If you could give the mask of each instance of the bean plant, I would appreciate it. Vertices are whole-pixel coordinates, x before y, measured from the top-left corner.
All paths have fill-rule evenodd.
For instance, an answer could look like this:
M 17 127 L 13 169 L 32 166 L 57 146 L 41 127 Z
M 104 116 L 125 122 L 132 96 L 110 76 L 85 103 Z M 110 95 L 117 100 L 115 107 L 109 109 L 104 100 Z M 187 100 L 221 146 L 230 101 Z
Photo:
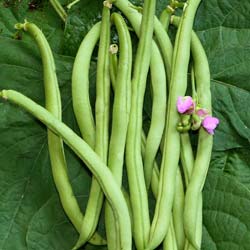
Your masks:
M 80 132 L 80 136 L 62 121 L 61 93 L 58 83 L 53 53 L 45 36 L 40 28 L 29 20 L 16 24 L 15 28 L 29 34 L 39 49 L 43 68 L 44 89 L 46 102 L 44 107 L 16 90 L 1 90 L 0 95 L 4 103 L 14 103 L 27 111 L 47 127 L 48 147 L 53 178 L 64 212 L 80 236 L 71 249 L 79 249 L 87 243 L 98 246 L 105 245 L 110 250 L 152 250 L 156 249 L 171 250 L 200 250 L 202 237 L 202 193 L 210 162 L 213 143 L 213 136 L 220 121 L 212 113 L 210 82 L 210 71 L 207 57 L 201 41 L 193 30 L 193 25 L 201 0 L 171 1 L 161 13 L 159 20 L 156 14 L 156 0 L 144 0 L 142 6 L 137 6 L 126 0 L 107 0 L 103 2 L 101 20 L 95 23 L 84 37 L 76 54 L 72 71 L 72 100 L 74 113 Z M 63 150 L 66 143 L 82 161 L 92 174 L 92 181 L 86 209 L 82 210 L 69 178 L 67 160 Z M 89 87 L 89 68 L 93 57 L 97 59 L 95 104 L 92 108 Z M 143 109 L 147 84 L 149 87 L 152 100 L 151 106 L 150 123 L 146 125 L 143 119 Z M 67 22 L 67 11 L 57 0 L 50 0 L 51 4 L 63 22 Z M 106 236 L 98 234 L 97 229 L 103 209 Z M 115 44 L 112 43 L 111 34 L 115 31 L 118 38 Z M 74 1 L 68 5 L 67 9 L 74 8 L 80 1 Z M 191 142 L 191 135 L 197 138 L 197 143 Z M 154 206 L 149 205 L 153 194 Z M 133 41 L 132 36 L 137 38 L 137 42 Z

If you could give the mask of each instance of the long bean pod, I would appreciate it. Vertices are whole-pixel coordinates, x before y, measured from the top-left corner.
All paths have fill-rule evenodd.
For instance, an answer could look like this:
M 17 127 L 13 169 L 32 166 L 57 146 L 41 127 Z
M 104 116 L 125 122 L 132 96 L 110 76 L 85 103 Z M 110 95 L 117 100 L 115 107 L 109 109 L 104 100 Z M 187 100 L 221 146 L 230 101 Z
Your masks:
M 185 232 L 190 242 L 196 249 L 200 249 L 200 239 L 196 240 L 196 233 L 197 217 L 199 218 L 201 211 L 201 206 L 198 204 L 201 203 L 201 193 L 203 188 L 209 165 L 211 156 L 213 141 L 213 135 L 208 134 L 202 127 L 199 132 L 198 146 L 195 160 L 194 167 L 187 190 L 185 199 L 184 220 L 184 224 Z M 211 111 L 211 103 L 210 80 L 210 75 L 208 61 L 204 50 L 197 36 L 193 34 L 192 39 L 192 54 L 194 63 L 194 67 L 197 89 L 197 94 L 199 102 L 199 105 Z M 201 228 L 200 223 L 197 225 Z
M 210 80 L 209 67 L 206 55 L 204 50 L 195 32 L 192 32 L 191 45 L 191 49 L 193 60 L 195 65 L 194 69 L 194 73 L 196 77 L 197 92 L 198 100 L 202 99 L 203 100 L 205 93 L 209 95 L 205 99 L 204 105 L 208 105 L 211 109 L 211 100 L 206 100 L 210 98 Z M 195 243 L 199 248 L 201 244 L 202 226 L 202 193 L 196 196 L 198 197 L 196 206 L 197 212 L 196 216 L 197 218 L 196 227 L 196 231 L 193 226 L 191 230 L 195 231 L 189 233 L 193 235 L 192 238 L 196 238 Z M 193 168 L 188 166 L 189 164 L 185 168 L 187 173 L 185 173 L 187 186 L 191 178 Z M 179 22 L 179 18 L 174 16 L 173 20 L 173 24 L 177 26 Z M 190 250 L 195 249 L 193 245 L 187 244 L 185 248 Z M 207 168 L 209 163 L 205 162 L 204 161 L 204 167 Z M 209 151 L 209 147 L 211 151 L 212 146 L 208 144 L 208 153 Z M 189 159 L 187 159 L 186 163 L 189 163 Z M 203 87 L 203 84 L 207 86 Z M 185 227 L 187 228 L 187 224 Z
M 165 121 L 167 98 L 167 89 L 166 82 L 167 84 L 165 69 L 161 54 L 160 54 L 159 50 L 155 50 L 155 53 L 159 53 L 151 57 L 150 67 L 151 79 L 152 93 L 153 99 L 152 108 L 151 121 L 148 134 L 147 136 L 145 148 L 144 167 L 145 180 L 147 188 L 150 187 L 153 169 L 154 163 L 155 158 L 160 145 L 165 125 Z
M 152 48 L 150 65 L 152 77 L 152 82 L 154 99 L 155 105 L 153 106 L 152 119 L 152 127 L 149 132 L 146 144 L 146 154 L 145 152 L 146 159 L 144 159 L 144 169 L 146 180 L 146 184 L 148 189 L 151 179 L 153 163 L 153 160 L 159 147 L 160 142 L 164 127 L 165 122 L 163 119 L 165 118 L 166 98 L 166 75 L 162 66 L 162 59 L 161 54 L 154 41 L 153 40 Z M 131 23 L 138 37 L 139 37 L 140 31 L 141 14 L 131 5 L 129 1 L 125 0 L 118 0 L 113 3 L 124 13 Z M 165 37 L 164 32 L 161 40 L 163 44 L 163 39 L 165 39 L 165 44 L 164 49 L 166 46 L 165 53 L 163 57 L 167 65 L 171 65 L 172 47 L 171 43 L 165 31 Z M 160 24 L 158 20 L 154 16 L 154 24 L 158 21 L 158 30 L 157 34 L 159 34 L 162 29 Z M 170 76 L 170 66 L 168 66 L 168 72 Z
M 83 217 L 82 213 L 73 192 L 72 187 L 70 183 L 67 171 L 67 166 L 64 154 L 63 143 L 62 139 L 49 130 L 48 131 L 48 146 L 50 157 L 52 172 L 56 187 L 58 191 L 60 198 L 61 202 L 65 212 L 79 233 L 80 231 L 81 225 Z M 57 81 L 56 70 L 52 52 L 48 43 L 45 37 L 39 28 L 34 24 L 27 22 L 23 24 L 17 24 L 15 28 L 23 29 L 31 34 L 36 41 L 40 51 L 43 64 L 44 68 L 43 68 L 46 108 L 50 113 L 60 120 L 62 115 L 60 95 L 58 83 Z
M 76 55 L 73 67 L 72 76 L 72 99 L 73 107 L 76 119 L 83 138 L 94 150 L 95 144 L 95 124 L 91 106 L 89 96 L 89 70 L 91 59 L 92 54 L 95 47 L 100 36 L 101 24 L 100 22 L 95 24 L 87 34 L 81 44 Z
M 196 10 L 201 0 L 189 0 L 182 16 L 182 24 L 179 28 L 177 34 L 178 39 L 175 45 L 174 50 L 175 58 L 171 78 L 170 89 L 171 95 L 169 96 L 165 138 L 163 156 L 160 174 L 160 183 L 155 212 L 150 233 L 150 239 L 148 245 L 148 249 L 153 249 L 161 243 L 167 232 L 169 225 L 175 190 L 174 191 L 175 183 L 175 179 L 178 163 L 180 151 L 180 136 L 176 128 L 179 118 L 176 108 L 176 101 L 179 96 L 183 96 L 186 91 L 187 81 L 187 74 L 190 52 L 191 31 Z
M 110 88 L 109 65 L 109 56 L 110 34 L 110 2 L 104 0 L 103 6 L 101 26 L 101 30 L 99 47 L 98 54 L 97 70 L 96 89 L 95 119 L 96 123 L 95 140 L 95 152 L 102 158 L 105 165 L 107 161 L 108 150 L 109 130 L 109 118 L 110 96 Z M 94 232 L 96 228 L 101 211 L 104 196 L 100 186 L 97 181 L 93 178 L 91 187 L 90 194 L 91 199 L 89 199 L 86 210 L 82 225 L 82 230 L 79 238 L 76 244 L 76 248 L 80 246 L 88 240 Z
M 82 137 L 94 150 L 95 142 L 95 125 L 90 102 L 89 95 L 89 70 L 91 59 L 92 53 L 100 36 L 101 22 L 96 23 L 87 34 L 81 44 L 76 55 L 73 67 L 72 76 L 72 97 L 73 107 L 76 119 L 81 132 Z M 90 217 L 89 220 L 85 218 L 82 224 L 82 231 L 84 231 L 86 236 L 84 240 L 82 235 L 82 244 L 88 240 L 92 243 L 97 243 L 97 240 L 100 241 L 101 237 L 96 233 L 92 236 L 97 225 L 98 221 L 98 214 L 88 212 L 89 209 L 93 210 L 93 208 L 87 204 L 86 215 Z M 98 184 L 94 177 L 93 178 L 88 204 L 93 204 L 92 200 L 96 201 L 96 194 L 100 189 Z M 100 203 L 102 203 L 102 199 L 100 199 Z M 104 242 L 103 238 L 100 242 Z
M 144 3 L 144 7 L 140 31 L 140 36 L 135 59 L 134 70 L 132 80 L 132 89 L 131 106 L 128 129 L 126 148 L 126 163 L 128 178 L 130 195 L 133 214 L 133 218 L 137 218 L 134 222 L 133 233 L 134 238 L 137 249 L 144 249 L 149 236 L 150 223 L 149 214 L 147 192 L 144 178 L 143 165 L 141 153 L 142 116 L 143 103 L 146 84 L 147 75 L 149 68 L 153 30 L 153 23 L 156 0 L 146 0 Z
M 43 123 L 56 134 L 61 137 L 64 141 L 76 154 L 86 165 L 96 178 L 98 181 L 106 197 L 112 208 L 116 219 L 121 241 L 121 249 L 126 250 L 131 250 L 132 246 L 131 223 L 127 206 L 121 190 L 116 181 L 115 181 L 111 172 L 103 162 L 101 158 L 94 152 L 88 144 L 66 125 L 57 119 L 45 109 L 27 97 L 13 90 L 2 90 L 0 93 L 0 97 L 5 100 L 8 100 L 23 108 Z
M 152 178 L 151 185 L 152 191 L 155 197 L 157 197 L 159 180 L 159 168 L 157 163 L 156 160 L 154 160 L 153 165 Z M 112 83 L 112 87 L 115 92 L 116 79 L 117 69 L 118 60 L 116 54 L 111 54 L 110 57 L 112 62 L 110 65 L 110 72 L 112 72 L 113 77 Z M 145 156 L 146 138 L 146 136 L 144 130 L 142 133 L 141 140 L 141 147 L 142 157 L 144 160 Z M 153 61 L 151 57 L 150 68 Z M 155 82 L 155 87 L 157 87 L 157 82 Z M 154 80 L 157 79 L 159 78 L 154 78 Z M 154 97 L 157 98 L 157 95 Z M 130 103 L 130 102 L 131 101 L 127 102 Z M 153 54 L 152 57 L 154 56 Z M 156 53 L 155 55 L 157 55 Z M 156 60 L 157 62 L 157 59 Z
M 163 249 L 171 249 L 173 248 L 184 249 L 185 243 L 185 236 L 183 224 L 184 197 L 184 187 L 180 170 L 178 166 L 176 178 L 175 193 L 173 203 L 172 213 L 172 217 L 168 231 L 166 236 L 163 242 Z M 161 23 L 167 32 L 169 27 L 171 16 L 175 10 L 175 1 L 171 1 L 169 6 L 168 4 L 167 8 L 162 12 L 160 19 Z M 183 161 L 183 158 L 181 158 L 181 161 Z M 170 90 L 170 85 L 169 88 Z
M 119 186 L 122 186 L 122 180 L 124 160 L 124 155 L 130 110 L 131 81 L 132 59 L 132 47 L 130 35 L 126 23 L 122 16 L 114 12 L 111 17 L 112 20 L 115 25 L 118 32 L 119 42 L 119 61 L 117 69 L 116 81 L 114 95 L 112 122 L 112 127 L 110 139 L 108 159 L 108 166 L 113 174 L 113 175 Z M 108 250 L 117 250 L 120 246 L 120 239 L 116 237 L 118 236 L 115 219 L 111 208 L 107 202 L 105 205 L 105 223 L 108 246 Z

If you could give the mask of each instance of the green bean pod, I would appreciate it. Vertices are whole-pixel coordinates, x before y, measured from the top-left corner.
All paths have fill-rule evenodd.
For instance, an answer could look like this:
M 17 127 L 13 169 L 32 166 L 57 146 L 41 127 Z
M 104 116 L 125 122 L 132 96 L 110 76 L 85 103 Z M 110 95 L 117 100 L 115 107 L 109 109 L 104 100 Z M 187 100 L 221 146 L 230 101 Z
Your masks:
M 153 169 L 151 182 L 151 186 L 152 192 L 155 198 L 157 197 L 158 193 L 159 176 L 159 168 L 157 163 L 156 160 L 154 160 L 153 165 Z M 144 132 L 142 132 L 142 137 L 141 147 L 142 157 L 144 160 L 145 156 L 145 152 L 146 140 L 146 136 Z
M 152 179 L 151 183 L 152 191 L 155 197 L 157 197 L 158 189 L 158 185 L 159 179 L 158 181 L 159 175 L 159 169 L 156 161 L 154 159 L 153 166 Z M 110 72 L 112 72 L 111 75 L 113 75 L 112 79 L 114 79 L 110 82 L 112 82 L 112 87 L 115 92 L 116 77 L 117 71 L 117 65 L 118 60 L 116 54 L 112 54 L 111 56 L 110 54 L 110 62 L 111 60 L 110 67 Z M 146 136 L 144 132 L 142 132 L 141 141 L 141 147 L 142 157 L 144 160 L 145 156 L 146 137 Z M 151 59 L 150 65 L 152 64 L 152 60 Z M 157 54 L 156 52 L 155 56 Z M 151 56 L 154 57 L 154 55 Z M 130 102 L 131 101 L 127 102 L 130 103 Z M 156 60 L 157 62 L 157 59 Z
M 163 242 L 163 250 L 176 250 L 180 249 L 179 247 L 178 249 L 176 235 L 174 227 L 173 219 L 171 219 L 169 229 L 166 237 Z
M 103 7 L 100 38 L 98 54 L 97 70 L 96 89 L 95 117 L 96 124 L 95 137 L 95 151 L 101 158 L 106 165 L 108 152 L 109 130 L 109 118 L 110 96 L 110 88 L 109 65 L 109 55 L 110 33 L 110 3 L 106 1 Z M 96 229 L 101 211 L 102 206 L 104 197 L 103 193 L 100 186 L 95 178 L 93 178 L 91 187 L 90 194 L 91 199 L 89 199 L 86 210 L 82 225 L 81 233 L 75 247 L 78 248 L 89 239 Z
M 110 87 L 109 64 L 109 57 L 110 35 L 110 7 L 108 6 L 109 2 L 104 0 L 103 12 L 102 13 L 101 30 L 99 47 L 98 54 L 97 68 L 96 91 L 95 115 L 96 125 L 96 137 L 95 150 L 100 156 L 106 164 L 107 161 L 108 154 L 109 128 L 109 119 L 110 97 Z
M 152 115 L 152 127 L 149 132 L 146 145 L 146 154 L 145 152 L 146 159 L 144 159 L 144 171 L 146 179 L 146 184 L 147 188 L 149 187 L 152 175 L 153 161 L 159 146 L 163 131 L 165 122 L 163 119 L 165 119 L 166 97 L 166 77 L 164 68 L 162 66 L 162 58 L 160 53 L 154 41 L 152 47 L 152 51 L 150 65 L 151 70 L 153 91 L 154 99 L 154 103 Z M 132 6 L 127 0 L 118 0 L 113 3 L 124 13 L 131 23 L 138 37 L 139 37 L 140 31 L 141 14 L 136 11 Z M 163 57 L 169 66 L 171 63 L 172 49 L 171 41 L 164 30 L 162 42 L 163 44 L 163 39 L 165 39 L 164 44 L 165 42 L 164 48 L 167 47 L 165 55 L 167 54 L 167 57 Z M 161 25 L 159 25 L 159 21 L 154 17 L 154 23 L 158 22 L 158 35 L 162 30 Z M 170 75 L 170 66 L 168 68 Z
M 113 90 L 114 92 L 115 90 L 116 78 L 117 70 L 118 60 L 117 56 L 118 48 L 117 44 L 111 44 L 110 47 L 109 52 L 110 50 L 110 62 L 109 66 L 110 64 L 110 70 L 109 68 L 111 82 Z
M 95 24 L 87 34 L 81 44 L 79 48 L 74 62 L 72 74 L 72 97 L 73 107 L 77 122 L 81 132 L 82 137 L 94 150 L 95 142 L 95 125 L 90 102 L 89 97 L 89 70 L 91 59 L 92 53 L 100 36 L 101 22 Z M 96 214 L 91 212 L 96 203 L 96 193 L 100 190 L 98 182 L 93 178 L 88 204 L 90 204 L 93 206 L 87 205 L 86 212 L 82 225 L 82 230 L 85 234 L 85 239 L 82 235 L 82 244 L 87 241 L 91 241 L 91 244 L 95 244 L 102 239 L 100 243 L 105 242 L 98 233 L 93 234 L 97 226 L 99 216 Z M 102 198 L 100 198 L 100 202 L 102 205 Z
M 81 44 L 76 55 L 73 67 L 72 76 L 72 99 L 73 107 L 76 119 L 83 138 L 94 150 L 95 144 L 95 124 L 91 106 L 89 96 L 89 70 L 91 59 L 92 54 L 95 47 L 100 36 L 101 24 L 100 22 L 95 24 L 87 34 Z
M 171 76 L 170 93 L 168 103 L 168 108 L 166 126 L 165 138 L 162 162 L 160 171 L 159 190 L 154 217 L 152 223 L 149 242 L 147 248 L 152 249 L 156 248 L 161 243 L 167 232 L 170 223 L 171 213 L 175 191 L 175 180 L 180 152 L 180 135 L 176 128 L 179 121 L 179 116 L 176 107 L 176 103 L 178 96 L 182 96 L 186 93 L 188 64 L 189 63 L 191 34 L 193 22 L 200 0 L 191 0 L 186 3 L 187 5 L 183 12 L 181 25 L 179 27 L 177 34 L 177 40 L 174 49 L 174 54 L 175 58 L 173 60 L 174 63 Z
M 149 214 L 147 192 L 144 178 L 143 165 L 141 153 L 142 116 L 143 103 L 146 84 L 147 75 L 149 68 L 153 30 L 153 25 L 155 6 L 155 0 L 146 0 L 144 3 L 144 8 L 140 31 L 140 36 L 134 64 L 134 73 L 132 79 L 132 87 L 131 108 L 129 120 L 126 148 L 126 163 L 130 195 L 133 214 L 133 218 L 137 218 L 134 222 L 133 233 L 134 238 L 137 249 L 144 249 L 149 236 L 150 223 Z
M 199 203 L 201 202 L 201 194 L 205 181 L 210 161 L 212 151 L 213 139 L 213 135 L 208 134 L 202 127 L 199 132 L 199 136 L 196 157 L 194 164 L 194 168 L 192 174 L 187 190 L 185 199 L 184 220 L 184 224 L 185 232 L 189 241 L 196 249 L 200 249 L 200 242 L 197 241 L 196 237 L 196 233 L 197 217 L 199 218 L 201 211 Z M 194 64 L 194 69 L 197 87 L 197 94 L 200 105 L 211 111 L 211 103 L 210 80 L 210 75 L 208 61 L 204 50 L 197 36 L 193 32 L 192 41 L 192 53 Z
M 131 81 L 132 59 L 132 48 L 130 35 L 125 21 L 122 16 L 114 12 L 111 17 L 112 22 L 114 23 L 118 32 L 119 42 L 119 62 L 117 68 L 116 82 L 115 86 L 114 97 L 112 121 L 112 125 L 109 148 L 108 161 L 108 165 L 113 175 L 119 186 L 122 186 L 122 180 L 124 160 L 124 156 L 130 109 Z M 111 208 L 107 202 L 105 205 L 105 223 L 108 246 L 108 250 L 117 250 L 120 246 L 120 239 L 116 237 L 120 235 L 116 231 L 116 222 Z
M 159 19 L 161 23 L 166 30 L 168 30 L 170 22 L 171 16 L 174 12 L 175 10 L 171 5 L 171 4 L 167 6 L 162 12 Z
M 51 113 L 27 97 L 13 90 L 2 90 L 0 93 L 0 97 L 7 101 L 8 100 L 26 110 L 43 123 L 52 131 L 63 139 L 64 141 L 76 154 L 86 165 L 98 181 L 107 199 L 111 206 L 115 216 L 121 241 L 121 249 L 126 250 L 131 250 L 132 248 L 131 222 L 126 202 L 124 198 L 121 190 L 114 178 L 111 172 L 103 162 L 101 158 L 93 151 L 89 145 L 72 130 L 67 126 L 54 117 Z
M 191 179 L 192 174 L 194 165 L 194 159 L 191 145 L 188 133 L 187 132 L 182 134 L 181 135 L 181 154 L 182 164 L 184 172 L 184 175 L 186 186 L 188 186 Z M 198 199 L 197 212 L 197 217 L 196 230 L 192 232 L 194 234 L 195 232 L 196 242 L 199 247 L 201 245 L 202 229 L 202 196 L 201 193 Z M 197 38 L 196 34 L 192 31 L 191 42 L 191 51 L 192 55 L 196 54 L 196 47 L 195 40 L 197 44 Z M 192 92 L 193 97 L 196 97 L 197 93 L 196 94 L 195 80 L 192 75 Z M 173 24 L 178 27 L 180 21 L 179 17 L 174 16 L 172 20 Z M 185 250 L 194 250 L 195 248 L 187 241 L 185 246 Z M 198 57 L 197 55 L 195 59 L 195 57 L 192 59 L 196 60 Z M 192 68 L 192 73 L 193 75 L 194 71 Z M 200 53 L 198 52 L 197 52 L 198 55 Z
M 180 170 L 180 167 L 178 167 L 176 179 L 176 185 L 175 194 L 173 202 L 172 214 L 172 218 L 169 229 L 167 235 L 164 240 L 163 246 L 169 247 L 169 246 L 174 248 L 173 243 L 174 242 L 176 242 L 176 245 L 178 249 L 184 249 L 186 239 L 185 236 L 183 222 L 184 199 L 184 187 L 182 177 Z M 167 31 L 169 27 L 171 16 L 174 13 L 175 9 L 175 1 L 171 1 L 170 6 L 169 4 L 165 10 L 164 9 L 160 17 L 160 20 L 163 26 L 166 30 Z M 181 162 L 185 164 L 185 159 L 181 158 Z M 181 146 L 181 154 L 183 148 Z M 192 162 L 190 162 L 192 165 L 190 166 L 193 166 Z M 173 231 L 174 233 L 174 239 L 173 236 Z
M 48 131 L 48 146 L 50 157 L 52 172 L 56 187 L 58 191 L 60 198 L 61 202 L 65 212 L 76 229 L 80 232 L 81 225 L 83 218 L 80 208 L 77 201 L 75 197 L 68 177 L 66 160 L 65 159 L 62 139 L 49 130 Z M 47 110 L 58 119 L 61 120 L 61 104 L 59 88 L 57 80 L 56 71 L 55 65 L 52 52 L 48 43 L 45 37 L 39 28 L 34 24 L 27 22 L 23 24 L 17 24 L 15 28 L 23 29 L 31 34 L 35 39 L 40 51 L 44 68 L 43 69 L 44 77 L 45 99 L 46 103 L 45 105 Z
M 148 190 L 149 189 L 151 181 L 154 162 L 156 155 L 160 145 L 165 125 L 166 108 L 167 100 L 167 96 L 166 75 L 163 61 L 159 50 L 156 50 L 155 53 L 159 53 L 151 57 L 150 68 L 151 78 L 152 94 L 153 98 L 151 120 L 149 130 L 146 141 L 145 149 L 144 166 L 145 182 Z

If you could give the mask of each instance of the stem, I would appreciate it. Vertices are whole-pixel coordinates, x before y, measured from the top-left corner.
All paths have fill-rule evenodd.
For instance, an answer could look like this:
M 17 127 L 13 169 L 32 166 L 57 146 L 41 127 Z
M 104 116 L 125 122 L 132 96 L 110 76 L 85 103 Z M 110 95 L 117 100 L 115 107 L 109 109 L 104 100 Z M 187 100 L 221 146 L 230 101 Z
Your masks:
M 51 4 L 54 8 L 57 13 L 61 18 L 64 22 L 66 22 L 67 14 L 66 12 L 58 0 L 49 0 Z

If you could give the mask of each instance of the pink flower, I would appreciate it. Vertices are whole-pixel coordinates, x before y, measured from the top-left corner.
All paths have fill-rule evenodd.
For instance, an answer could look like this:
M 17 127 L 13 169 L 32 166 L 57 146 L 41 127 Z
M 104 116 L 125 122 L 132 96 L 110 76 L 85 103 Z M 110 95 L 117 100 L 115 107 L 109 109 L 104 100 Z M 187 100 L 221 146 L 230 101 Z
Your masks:
M 195 103 L 191 96 L 184 96 L 186 97 L 179 96 L 177 102 L 177 109 L 179 113 L 184 114 L 192 114 L 194 111 L 195 107 Z
M 203 119 L 202 124 L 202 125 L 207 132 L 212 135 L 214 134 L 214 131 L 217 126 L 219 123 L 219 119 L 215 117 L 209 116 L 207 116 Z
M 197 108 L 196 110 L 196 114 L 202 119 L 209 115 L 209 111 L 207 109 L 203 108 Z

